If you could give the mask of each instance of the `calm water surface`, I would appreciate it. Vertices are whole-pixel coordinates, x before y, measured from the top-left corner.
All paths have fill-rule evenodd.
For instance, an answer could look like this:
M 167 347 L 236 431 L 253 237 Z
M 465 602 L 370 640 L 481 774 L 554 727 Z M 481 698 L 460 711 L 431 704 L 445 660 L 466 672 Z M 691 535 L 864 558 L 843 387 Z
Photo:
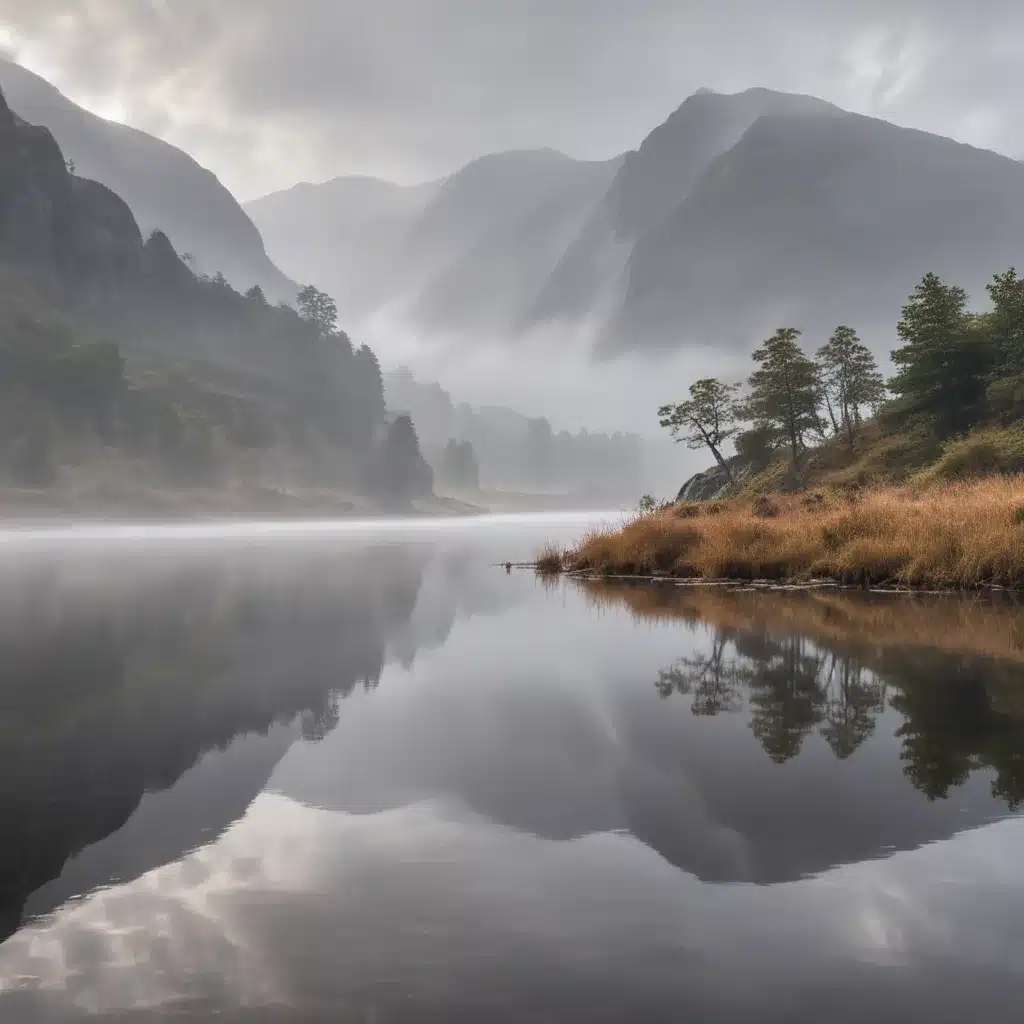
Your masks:
M 437 524 L 230 529 L 0 533 L 0 1021 L 128 1020 L 389 1021 L 1024 1021 L 1024 781 L 1024 612 L 981 600 L 555 583 L 494 564 L 531 556 L 543 540 L 568 540 L 585 526 L 579 516 Z

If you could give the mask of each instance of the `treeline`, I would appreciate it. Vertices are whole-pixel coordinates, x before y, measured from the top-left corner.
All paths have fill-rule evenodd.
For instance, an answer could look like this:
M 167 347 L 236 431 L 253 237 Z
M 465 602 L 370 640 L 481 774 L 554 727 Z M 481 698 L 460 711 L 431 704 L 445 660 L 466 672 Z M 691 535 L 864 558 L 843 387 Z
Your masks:
M 296 307 L 270 305 L 258 287 L 242 296 L 221 274 L 199 278 L 161 230 L 144 238 L 130 209 L 118 195 L 99 183 L 79 178 L 47 129 L 26 124 L 12 113 L 0 92 L 0 311 L 0 477 L 40 486 L 88 465 L 82 480 L 97 479 L 101 464 L 116 461 L 115 473 L 149 478 L 146 484 L 219 482 L 229 477 L 274 487 L 308 486 L 403 500 L 430 491 L 430 475 L 409 422 L 389 423 L 379 363 L 370 348 L 354 346 L 338 325 L 334 301 L 312 286 L 302 289 Z
M 724 449 L 732 441 L 740 464 L 760 469 L 785 451 L 793 469 L 799 470 L 809 449 L 833 437 L 854 448 L 866 415 L 878 414 L 890 428 L 925 430 L 941 441 L 961 435 L 982 423 L 1010 423 L 1024 414 L 1024 282 L 1011 267 L 987 285 L 991 309 L 972 313 L 966 291 L 929 273 L 922 279 L 904 307 L 896 330 L 900 344 L 890 355 L 897 372 L 886 382 L 869 350 L 850 326 L 840 326 L 812 357 L 800 346 L 801 331 L 782 327 L 753 353 L 755 368 L 744 386 L 707 377 L 690 385 L 688 400 L 659 408 L 659 421 L 676 439 L 694 449 L 707 448 L 731 481 L 735 470 Z
M 405 367 L 384 377 L 388 409 L 409 412 L 417 425 L 427 459 L 437 470 L 438 480 L 450 486 L 490 488 L 541 492 L 598 491 L 632 494 L 642 486 L 645 467 L 645 442 L 636 434 L 555 431 L 546 418 L 530 418 L 506 407 L 476 407 L 456 402 L 438 383 L 420 381 Z
M 0 482 L 33 489 L 51 488 L 67 477 L 95 478 L 102 464 L 117 476 L 156 486 L 214 487 L 236 477 L 251 482 L 341 487 L 399 500 L 432 493 L 432 473 L 420 454 L 413 424 L 400 419 L 388 424 L 379 365 L 369 348 L 356 349 L 337 327 L 329 298 L 313 289 L 303 289 L 296 309 L 268 306 L 257 288 L 243 298 L 218 278 L 196 281 L 202 300 L 251 308 L 263 322 L 278 323 L 280 346 L 294 347 L 298 378 L 287 382 L 262 381 L 219 367 L 147 359 L 144 348 L 129 362 L 113 340 L 96 341 L 51 307 L 15 273 L 0 274 Z

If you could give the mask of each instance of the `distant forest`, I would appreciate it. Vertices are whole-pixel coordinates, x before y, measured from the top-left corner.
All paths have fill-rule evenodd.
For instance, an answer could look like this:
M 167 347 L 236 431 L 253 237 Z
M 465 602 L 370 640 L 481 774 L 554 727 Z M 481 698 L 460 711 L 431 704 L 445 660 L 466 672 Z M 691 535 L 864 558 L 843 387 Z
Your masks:
M 438 472 L 438 484 L 456 487 L 474 486 L 474 480 L 485 489 L 559 493 L 586 493 L 633 497 L 642 488 L 645 468 L 645 439 L 633 434 L 555 431 L 546 418 L 531 418 L 504 407 L 476 407 L 456 402 L 438 383 L 418 381 L 409 369 L 403 368 L 384 376 L 386 401 L 390 410 L 409 413 L 416 425 L 426 458 Z
M 415 428 L 407 416 L 388 417 L 379 362 L 369 347 L 355 346 L 338 326 L 334 300 L 312 286 L 301 289 L 293 305 L 272 305 L 258 286 L 240 295 L 221 274 L 195 276 L 188 254 L 178 255 L 166 234 L 156 230 L 144 239 L 130 209 L 118 195 L 98 183 L 78 177 L 48 130 L 19 120 L 0 95 L 0 482 L 12 487 L 145 495 L 167 487 L 258 490 L 329 489 L 400 505 L 433 492 L 433 472 L 420 453 Z

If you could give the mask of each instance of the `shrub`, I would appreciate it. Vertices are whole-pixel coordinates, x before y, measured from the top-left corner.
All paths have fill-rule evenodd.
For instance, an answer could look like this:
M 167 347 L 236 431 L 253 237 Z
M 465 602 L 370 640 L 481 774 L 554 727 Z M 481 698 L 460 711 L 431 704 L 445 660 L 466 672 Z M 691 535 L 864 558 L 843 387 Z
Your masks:
M 553 575 L 561 572 L 564 564 L 564 552 L 552 545 L 546 545 L 536 559 L 536 570 L 542 575 Z

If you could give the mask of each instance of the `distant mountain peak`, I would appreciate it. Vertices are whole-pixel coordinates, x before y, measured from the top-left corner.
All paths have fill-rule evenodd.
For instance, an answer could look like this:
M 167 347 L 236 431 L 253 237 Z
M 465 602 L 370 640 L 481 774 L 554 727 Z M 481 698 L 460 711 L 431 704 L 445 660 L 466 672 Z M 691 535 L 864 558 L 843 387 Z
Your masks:
M 45 127 L 53 136 L 66 156 L 73 160 L 78 174 L 106 185 L 126 201 L 144 231 L 165 230 L 179 250 L 191 252 L 200 271 L 212 274 L 221 271 L 241 290 L 258 283 L 271 297 L 291 300 L 297 289 L 268 258 L 260 234 L 238 202 L 209 169 L 203 168 L 191 156 L 168 143 L 132 127 L 101 118 L 74 103 L 49 82 L 21 66 L 0 56 L 0 84 L 7 95 L 4 106 L 14 113 L 16 119 Z

